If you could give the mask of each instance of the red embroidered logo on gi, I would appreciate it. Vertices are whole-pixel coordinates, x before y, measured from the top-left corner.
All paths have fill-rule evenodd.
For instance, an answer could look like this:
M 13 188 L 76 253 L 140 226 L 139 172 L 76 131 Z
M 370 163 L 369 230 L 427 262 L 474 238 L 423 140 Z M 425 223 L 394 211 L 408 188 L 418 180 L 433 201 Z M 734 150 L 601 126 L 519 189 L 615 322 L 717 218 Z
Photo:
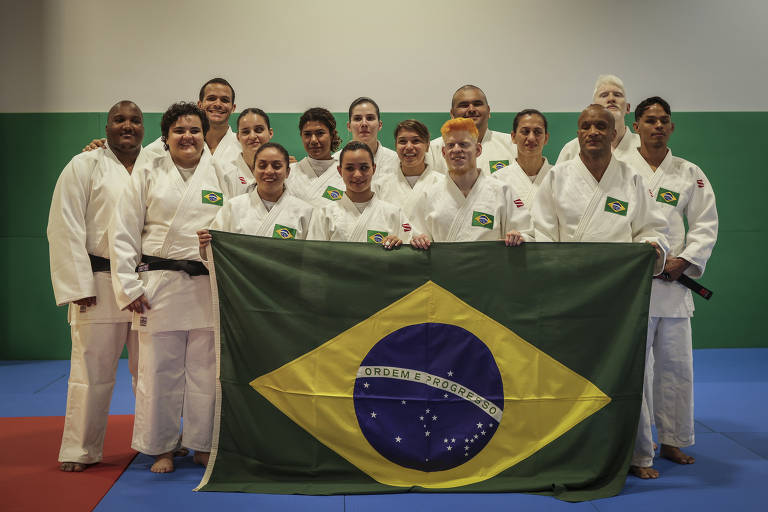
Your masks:
M 411 231 L 411 225 L 407 223 L 403 223 L 402 226 L 404 231 L 407 232 Z
M 652 190 L 650 189 L 648 189 L 649 194 L 652 199 L 654 196 L 654 194 Z
M 703 179 L 697 179 L 697 186 L 700 188 L 704 188 L 704 183 Z
M 520 208 L 524 206 L 524 204 L 522 200 L 518 198 L 513 201 L 516 206 L 516 207 Z
M 240 176 L 239 179 L 242 184 L 247 184 L 246 179 L 244 177 Z

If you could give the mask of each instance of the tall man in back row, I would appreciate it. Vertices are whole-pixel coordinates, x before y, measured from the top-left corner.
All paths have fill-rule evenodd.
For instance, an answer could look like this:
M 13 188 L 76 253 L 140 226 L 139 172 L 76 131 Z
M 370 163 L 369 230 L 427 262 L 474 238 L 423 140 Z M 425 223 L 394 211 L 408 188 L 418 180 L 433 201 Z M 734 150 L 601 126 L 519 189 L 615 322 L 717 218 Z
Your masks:
M 464 85 L 455 92 L 452 98 L 450 113 L 451 119 L 466 118 L 473 120 L 478 132 L 478 142 L 482 145 L 482 150 L 477 157 L 477 166 L 484 176 L 488 176 L 500 169 L 511 164 L 517 156 L 517 148 L 509 134 L 488 130 L 488 123 L 490 116 L 490 108 L 485 94 L 479 87 L 472 85 Z M 448 169 L 443 153 L 444 141 L 441 136 L 431 141 L 428 156 L 428 165 L 439 172 L 447 173 Z
M 627 100 L 625 88 L 623 82 L 618 76 L 608 74 L 599 76 L 596 82 L 593 97 L 593 103 L 601 105 L 611 113 L 614 118 L 616 134 L 611 142 L 611 150 L 617 159 L 622 160 L 633 152 L 640 142 L 637 134 L 631 132 L 625 123 L 625 117 L 630 111 L 630 105 Z M 579 154 L 580 148 L 578 137 L 567 143 L 561 150 L 556 163 L 574 159 Z
M 658 478 L 659 472 L 652 467 L 654 454 L 650 422 L 654 417 L 661 446 L 659 455 L 680 464 L 692 464 L 695 460 L 680 449 L 694 444 L 692 339 L 690 318 L 694 309 L 691 291 L 676 281 L 682 273 L 696 279 L 702 275 L 717 238 L 718 218 L 713 190 L 707 178 L 699 167 L 681 158 L 673 156 L 667 145 L 674 128 L 669 104 L 661 97 L 651 97 L 640 103 L 635 112 L 634 130 L 639 134 L 641 143 L 626 161 L 642 174 L 658 209 L 667 221 L 670 254 L 660 279 L 653 280 L 648 326 L 646 378 L 654 381 L 645 383 L 646 395 L 652 390 L 652 397 L 645 395 L 630 472 L 641 478 Z

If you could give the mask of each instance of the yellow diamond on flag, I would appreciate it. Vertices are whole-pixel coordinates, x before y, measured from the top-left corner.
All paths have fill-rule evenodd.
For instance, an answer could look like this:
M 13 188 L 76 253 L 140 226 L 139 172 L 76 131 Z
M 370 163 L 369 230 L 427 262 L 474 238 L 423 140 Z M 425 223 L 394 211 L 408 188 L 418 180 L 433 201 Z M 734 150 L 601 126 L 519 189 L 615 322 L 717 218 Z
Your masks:
M 252 381 L 250 385 L 302 428 L 378 482 L 391 486 L 456 487 L 487 480 L 527 458 L 609 403 L 611 399 L 595 385 L 430 280 L 407 295 L 302 356 Z

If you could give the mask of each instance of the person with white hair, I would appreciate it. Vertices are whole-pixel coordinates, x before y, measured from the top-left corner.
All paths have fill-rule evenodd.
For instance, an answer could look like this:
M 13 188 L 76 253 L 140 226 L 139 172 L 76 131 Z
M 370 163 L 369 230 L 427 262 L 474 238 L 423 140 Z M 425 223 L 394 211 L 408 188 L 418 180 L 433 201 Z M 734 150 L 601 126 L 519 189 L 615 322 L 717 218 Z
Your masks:
M 634 151 L 640 144 L 639 136 L 631 131 L 625 123 L 625 117 L 630 111 L 630 104 L 627 100 L 625 87 L 623 81 L 617 76 L 610 74 L 598 76 L 593 93 L 593 103 L 601 105 L 607 109 L 614 116 L 616 133 L 611 143 L 612 154 L 619 160 L 623 160 Z M 574 138 L 564 145 L 555 163 L 571 160 L 578 156 L 580 149 L 578 138 Z

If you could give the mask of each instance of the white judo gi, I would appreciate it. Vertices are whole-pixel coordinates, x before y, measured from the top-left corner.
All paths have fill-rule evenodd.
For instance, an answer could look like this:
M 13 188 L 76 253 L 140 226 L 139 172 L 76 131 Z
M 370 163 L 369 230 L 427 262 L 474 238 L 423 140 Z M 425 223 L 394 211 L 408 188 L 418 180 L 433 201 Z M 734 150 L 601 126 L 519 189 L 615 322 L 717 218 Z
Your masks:
M 646 376 L 653 379 L 652 386 L 646 385 L 646 391 L 652 389 L 653 397 L 644 397 L 632 465 L 649 468 L 652 464 L 654 455 L 651 425 L 654 416 L 660 443 L 676 447 L 685 447 L 694 444 L 692 339 L 690 319 L 693 315 L 694 307 L 691 291 L 679 283 L 655 279 L 652 286 L 647 343 L 647 354 L 652 352 L 653 357 L 647 357 L 648 365 Z M 700 167 L 676 156 L 669 151 L 655 173 L 637 150 L 627 161 L 636 169 L 641 172 L 659 210 L 667 221 L 670 257 L 680 257 L 692 263 L 683 273 L 695 279 L 702 276 L 716 241 L 718 229 L 718 218 L 713 189 Z M 686 234 L 684 217 L 689 225 Z
M 493 173 L 493 177 L 509 185 L 511 189 L 517 191 L 524 206 L 530 211 L 535 194 L 551 167 L 552 166 L 545 157 L 542 166 L 532 181 L 515 159 L 509 165 Z
M 668 249 L 668 243 L 665 236 L 666 222 L 656 207 L 640 174 L 627 164 L 613 157 L 599 183 L 592 175 L 579 157 L 553 166 L 546 175 L 533 200 L 533 218 L 536 242 L 656 242 L 662 251 L 663 258 L 657 258 L 653 274 L 661 274 Z
M 398 172 L 400 163 L 397 153 L 393 150 L 385 147 L 379 142 L 377 150 L 374 154 L 374 163 L 376 166 L 376 170 L 374 174 L 372 183 L 376 183 L 380 180 L 389 175 Z M 340 159 L 341 149 L 331 156 L 338 161 Z
M 509 230 L 517 230 L 522 234 L 525 241 L 533 241 L 533 229 L 530 213 L 522 204 L 519 195 L 506 184 L 485 175 L 481 172 L 466 198 L 449 175 L 442 175 L 432 184 L 424 188 L 414 201 L 415 206 L 412 218 L 414 235 L 426 234 L 435 242 L 480 241 L 503 240 Z
M 231 198 L 244 194 L 256 186 L 256 182 L 252 172 L 243 159 L 241 152 L 232 160 L 227 162 L 220 160 L 212 159 L 212 164 L 214 167 L 217 178 L 221 186 L 224 197 Z
M 135 269 L 144 255 L 180 260 L 201 261 L 196 230 L 207 228 L 228 198 L 224 196 L 209 154 L 205 151 L 194 172 L 185 182 L 167 152 L 133 171 L 131 190 L 119 201 L 110 232 L 110 250 L 116 298 L 120 307 L 124 307 L 144 294 L 152 308 L 133 317 L 133 325 L 139 332 L 140 353 L 134 429 L 132 448 L 153 456 L 172 451 L 179 446 L 180 417 L 184 416 L 183 446 L 201 451 L 209 451 L 211 446 L 215 393 L 215 358 L 210 284 L 208 275 L 191 276 L 182 271 L 156 270 L 136 273 Z
M 344 194 L 345 185 L 337 169 L 338 161 L 333 159 L 323 173 L 318 176 L 312 168 L 309 157 L 306 157 L 291 166 L 289 175 L 285 182 L 287 191 L 305 201 L 316 208 L 320 208 L 333 201 L 339 201 Z
M 487 176 L 500 169 L 511 164 L 517 156 L 517 147 L 512 141 L 511 134 L 487 130 L 482 140 L 478 141 L 482 147 L 482 152 L 477 158 L 477 167 L 481 169 L 482 173 Z M 428 153 L 428 162 L 432 165 L 434 169 L 445 174 L 448 172 L 447 166 L 442 151 L 444 144 L 442 137 L 438 137 L 430 142 L 430 147 Z
M 399 207 L 379 199 L 375 194 L 361 213 L 356 205 L 345 195 L 338 201 L 329 204 L 315 211 L 311 219 L 307 240 L 320 240 L 354 242 L 365 242 L 380 245 L 386 236 L 395 235 L 405 243 L 409 243 L 411 236 L 411 226 L 408 220 Z
M 226 202 L 216 216 L 209 229 L 251 235 L 285 239 L 306 239 L 310 222 L 313 212 L 313 207 L 299 198 L 284 192 L 276 203 L 268 211 L 254 187 L 251 192 L 234 198 Z
M 402 172 L 398 165 L 396 171 L 388 174 L 372 184 L 372 189 L 379 198 L 385 201 L 400 207 L 403 211 L 407 218 L 412 218 L 417 198 L 420 196 L 424 188 L 436 182 L 443 174 L 436 171 L 428 163 L 425 169 L 412 186 Z
M 77 155 L 66 166 L 57 180 L 50 210 L 47 231 L 49 243 L 51 276 L 57 305 L 69 304 L 68 317 L 71 328 L 72 348 L 65 423 L 59 458 L 60 462 L 95 463 L 102 459 L 103 444 L 118 362 L 124 345 L 128 350 L 130 371 L 135 382 L 137 371 L 138 345 L 136 332 L 131 330 L 131 313 L 120 310 L 115 300 L 110 272 L 93 272 L 88 254 L 109 259 L 108 236 L 107 232 L 116 202 L 130 188 L 130 175 L 108 146 Z M 96 304 L 88 307 L 75 305 L 73 301 L 96 296 Z M 140 166 L 146 152 L 142 151 L 136 162 Z
M 241 154 L 242 150 L 241 144 L 238 140 L 235 132 L 228 130 L 218 145 L 212 156 L 213 162 L 231 163 Z M 161 137 L 160 137 L 144 148 L 144 149 L 159 156 L 168 152 L 164 149 L 164 144 Z M 206 143 L 205 151 L 211 152 Z
M 630 128 L 626 127 L 625 133 L 618 145 L 614 149 L 612 146 L 612 152 L 613 156 L 620 160 L 624 160 L 632 154 L 640 144 L 640 138 L 638 134 L 632 132 Z M 575 158 L 580 154 L 580 145 L 576 137 L 564 145 L 556 161 L 556 165 Z

